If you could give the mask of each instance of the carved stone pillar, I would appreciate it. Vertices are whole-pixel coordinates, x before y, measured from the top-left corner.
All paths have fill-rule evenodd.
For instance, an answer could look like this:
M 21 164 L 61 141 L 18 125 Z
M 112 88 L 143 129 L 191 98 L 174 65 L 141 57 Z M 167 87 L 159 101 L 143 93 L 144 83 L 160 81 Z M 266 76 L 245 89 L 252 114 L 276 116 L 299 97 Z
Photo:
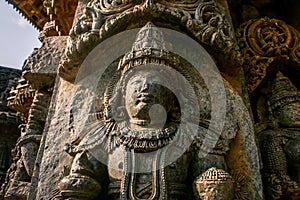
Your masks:
M 23 78 L 16 92 L 11 92 L 17 94 L 10 99 L 10 106 L 21 111 L 24 109 L 24 103 L 31 102 L 29 111 L 23 115 L 25 123 L 20 126 L 21 132 L 21 136 L 18 141 L 16 149 L 16 156 L 14 165 L 11 167 L 5 189 L 5 199 L 27 199 L 28 197 L 31 183 L 31 178 L 34 172 L 37 154 L 38 152 L 47 116 L 52 94 L 54 81 L 56 76 L 56 67 L 58 64 L 62 50 L 59 47 L 65 45 L 65 38 L 61 37 L 49 37 L 44 39 L 42 47 L 34 50 L 32 54 L 26 61 L 23 68 Z M 31 101 L 27 100 L 22 96 L 31 97 Z M 52 51 L 47 51 L 50 46 Z M 49 55 L 53 59 L 49 61 Z M 57 50 L 55 51 L 55 45 L 57 45 Z M 21 100 L 23 104 L 18 103 Z
M 18 126 L 20 122 L 20 119 L 15 111 L 8 107 L 7 104 L 8 103 L 7 98 L 9 95 L 10 90 L 15 88 L 18 83 L 18 79 L 21 73 L 19 70 L 6 68 L 4 67 L 0 67 L 0 188 L 5 179 L 6 175 L 6 171 L 7 171 L 12 161 L 12 155 L 11 150 L 13 149 L 19 135 Z
M 9 168 L 9 164 L 11 159 L 10 152 L 10 150 L 6 142 L 2 142 L 1 144 L 0 142 L 0 183 L 2 184 L 4 182 L 6 174 L 7 169 Z
M 30 181 L 28 174 L 24 168 L 24 166 L 20 156 L 20 148 L 19 143 L 22 137 L 19 133 L 20 138 L 18 140 L 14 149 L 14 153 L 13 162 L 7 172 L 5 183 L 3 185 L 1 193 L 2 193 L 4 199 L 26 199 L 26 194 L 29 188 L 28 184 Z M 18 84 L 16 88 L 10 91 L 10 96 L 8 99 L 8 106 L 17 111 L 20 117 L 21 117 L 22 123 L 19 127 L 22 131 L 23 128 L 28 121 L 29 110 L 34 98 L 35 92 L 24 78 L 19 78 Z

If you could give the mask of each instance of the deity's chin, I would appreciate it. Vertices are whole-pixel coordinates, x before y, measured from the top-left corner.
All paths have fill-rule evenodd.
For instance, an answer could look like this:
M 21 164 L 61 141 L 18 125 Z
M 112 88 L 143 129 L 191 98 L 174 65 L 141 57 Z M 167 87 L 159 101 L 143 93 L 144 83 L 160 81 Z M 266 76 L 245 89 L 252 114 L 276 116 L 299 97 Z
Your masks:
M 130 119 L 130 123 L 131 125 L 144 126 L 150 126 L 148 125 L 152 122 L 150 120 L 144 119 Z
M 131 120 L 130 118 L 130 127 L 133 129 L 139 130 L 146 129 L 160 129 L 164 128 L 166 120 L 161 120 L 155 121 L 157 120 L 143 119 L 136 119 L 132 118 Z

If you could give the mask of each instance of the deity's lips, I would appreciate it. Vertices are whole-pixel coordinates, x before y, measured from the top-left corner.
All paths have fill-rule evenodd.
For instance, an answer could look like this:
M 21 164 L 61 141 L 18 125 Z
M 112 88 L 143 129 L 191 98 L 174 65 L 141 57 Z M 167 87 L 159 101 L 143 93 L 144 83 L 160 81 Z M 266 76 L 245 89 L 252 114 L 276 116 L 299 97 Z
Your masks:
M 151 101 L 154 97 L 154 96 L 148 93 L 138 93 L 137 98 L 137 100 L 138 98 L 137 103 L 142 102 L 147 102 Z

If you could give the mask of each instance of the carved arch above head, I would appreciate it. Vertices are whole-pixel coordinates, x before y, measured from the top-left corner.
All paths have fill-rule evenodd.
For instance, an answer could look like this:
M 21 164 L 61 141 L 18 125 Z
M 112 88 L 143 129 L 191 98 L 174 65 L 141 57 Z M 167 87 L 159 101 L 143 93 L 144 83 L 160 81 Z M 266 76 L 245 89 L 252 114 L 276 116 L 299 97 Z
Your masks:
M 248 91 L 251 95 L 261 84 L 267 78 L 268 74 L 275 74 L 279 71 L 285 72 L 291 76 L 300 76 L 300 33 L 295 29 L 281 20 L 266 18 L 264 18 L 251 20 L 241 25 L 238 29 L 236 34 L 244 62 L 244 66 L 245 76 L 248 87 Z
M 235 38 L 230 16 L 225 1 L 215 0 L 191 0 L 187 1 L 177 0 L 170 1 L 160 0 L 155 1 L 151 0 L 139 1 L 135 0 L 121 1 L 91 0 L 86 6 L 82 14 L 76 22 L 71 30 L 69 39 L 64 58 L 60 62 L 59 73 L 61 77 L 69 81 L 73 81 L 81 64 L 86 57 L 95 47 L 106 39 L 125 30 L 141 27 L 150 21 L 159 26 L 173 29 L 184 32 L 197 40 L 200 44 L 204 45 L 213 57 L 221 63 L 229 60 L 236 63 L 241 61 Z

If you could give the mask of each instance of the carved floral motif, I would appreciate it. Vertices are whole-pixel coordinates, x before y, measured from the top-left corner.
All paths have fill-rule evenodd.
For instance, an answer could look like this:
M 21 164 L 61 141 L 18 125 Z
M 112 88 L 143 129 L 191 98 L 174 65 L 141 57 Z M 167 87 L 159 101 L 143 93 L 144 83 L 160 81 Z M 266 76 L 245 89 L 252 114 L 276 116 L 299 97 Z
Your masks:
M 299 32 L 294 29 L 281 20 L 276 19 L 264 18 L 259 19 L 251 20 L 241 25 L 237 32 L 238 41 L 242 52 L 245 63 L 245 74 L 249 93 L 253 92 L 265 78 L 267 74 L 267 72 L 272 70 L 270 67 L 272 63 L 280 61 L 289 60 L 298 64 L 300 64 L 299 53 L 300 44 L 299 41 L 300 36 Z M 273 67 L 277 65 L 272 65 Z

